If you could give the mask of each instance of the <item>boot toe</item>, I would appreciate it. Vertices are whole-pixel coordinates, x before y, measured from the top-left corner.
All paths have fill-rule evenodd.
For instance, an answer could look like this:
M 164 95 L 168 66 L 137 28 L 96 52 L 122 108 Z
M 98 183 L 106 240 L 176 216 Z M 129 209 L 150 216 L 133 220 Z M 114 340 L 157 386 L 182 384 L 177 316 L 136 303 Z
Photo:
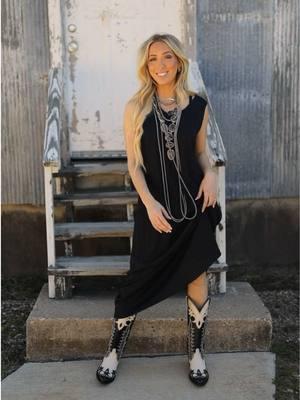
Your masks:
M 202 386 L 206 384 L 209 378 L 209 375 L 207 370 L 203 370 L 205 371 L 201 374 L 199 370 L 198 370 L 196 375 L 195 372 L 191 370 L 189 373 L 189 377 L 191 381 L 195 384 L 199 386 Z
M 96 374 L 97 379 L 102 383 L 105 384 L 109 383 L 113 381 L 115 381 L 114 380 L 116 376 L 115 372 L 112 373 L 112 375 L 109 375 L 102 372 L 101 371 L 100 369 L 97 369 Z

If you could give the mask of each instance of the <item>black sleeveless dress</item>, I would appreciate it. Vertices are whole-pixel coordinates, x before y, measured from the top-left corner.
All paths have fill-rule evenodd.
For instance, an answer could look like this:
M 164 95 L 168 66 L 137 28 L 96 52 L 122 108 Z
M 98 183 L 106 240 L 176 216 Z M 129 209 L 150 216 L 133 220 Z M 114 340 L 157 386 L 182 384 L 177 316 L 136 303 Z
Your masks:
M 115 301 L 115 309 L 114 318 L 122 318 L 139 312 L 165 299 L 180 290 L 185 289 L 187 285 L 205 271 L 220 257 L 221 253 L 215 238 L 215 229 L 221 218 L 221 212 L 218 202 L 215 208 L 211 206 L 206 208 L 202 214 L 203 195 L 195 202 L 197 206 L 197 214 L 194 219 L 177 222 L 167 219 L 172 227 L 172 233 L 159 232 L 153 227 L 148 216 L 147 210 L 139 196 L 134 212 L 134 226 L 132 247 L 130 259 L 130 269 L 119 286 Z M 191 195 L 195 198 L 204 175 L 195 154 L 196 136 L 200 130 L 207 101 L 198 95 L 189 96 L 189 104 L 182 111 L 177 137 L 180 156 L 181 175 Z M 149 189 L 154 198 L 166 208 L 164 197 L 161 168 L 156 131 L 155 117 L 153 111 L 145 118 L 141 143 L 141 149 L 146 169 L 145 178 Z M 167 149 L 164 145 L 166 167 L 172 216 L 181 217 L 180 209 L 178 176 L 173 162 L 167 158 Z M 188 217 L 193 215 L 194 209 L 190 199 L 185 190 L 183 189 L 187 201 Z M 170 112 L 163 111 L 167 117 Z

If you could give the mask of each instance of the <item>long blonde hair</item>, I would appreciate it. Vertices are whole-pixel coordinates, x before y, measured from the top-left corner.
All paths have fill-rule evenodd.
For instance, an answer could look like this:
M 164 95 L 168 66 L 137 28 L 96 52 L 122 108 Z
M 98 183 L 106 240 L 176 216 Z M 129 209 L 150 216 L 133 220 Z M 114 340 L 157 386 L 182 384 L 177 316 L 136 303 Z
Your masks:
M 132 97 L 129 101 L 132 105 L 133 112 L 132 115 L 132 122 L 134 133 L 134 139 L 133 148 L 135 160 L 135 170 L 140 164 L 146 172 L 141 150 L 141 139 L 143 132 L 143 123 L 146 117 L 152 111 L 152 100 L 156 90 L 156 86 L 149 72 L 147 65 L 149 48 L 152 43 L 159 41 L 163 42 L 168 45 L 178 59 L 180 72 L 177 73 L 175 85 L 175 95 L 176 101 L 181 107 L 185 104 L 189 95 L 194 95 L 195 93 L 188 89 L 187 82 L 188 70 L 189 62 L 184 53 L 183 47 L 181 43 L 174 35 L 165 33 L 166 34 L 154 34 L 141 44 L 138 50 L 137 65 L 137 75 L 141 84 L 139 89 Z

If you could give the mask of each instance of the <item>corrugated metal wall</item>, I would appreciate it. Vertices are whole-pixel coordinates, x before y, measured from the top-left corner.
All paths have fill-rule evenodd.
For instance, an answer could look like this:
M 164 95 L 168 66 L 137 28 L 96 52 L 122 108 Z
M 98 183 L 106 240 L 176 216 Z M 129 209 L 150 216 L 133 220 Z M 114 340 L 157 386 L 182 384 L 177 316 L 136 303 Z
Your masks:
M 297 0 L 242 1 L 198 0 L 198 60 L 216 115 L 229 159 L 226 171 L 226 199 L 298 196 L 297 161 L 297 138 L 299 127 L 299 6 Z M 2 203 L 7 204 L 25 203 L 40 204 L 44 202 L 43 187 L 42 152 L 47 96 L 47 78 L 49 63 L 49 49 L 47 25 L 47 0 L 3 0 L 2 5 Z
M 273 70 L 272 93 L 272 119 L 273 131 L 272 154 L 272 182 L 271 193 L 272 197 L 292 196 L 299 193 L 299 160 L 298 162 L 300 114 L 299 110 L 300 82 L 299 76 L 300 72 L 299 66 L 300 44 L 299 26 L 300 17 L 298 0 L 291 0 L 287 1 L 279 0 L 275 0 L 274 28 L 273 41 Z
M 27 203 L 40 204 L 44 203 L 44 187 L 42 163 L 42 156 L 47 96 L 47 80 L 49 65 L 48 25 L 47 16 L 47 0 L 2 0 L 2 7 L 2 204 L 23 204 Z
M 228 155 L 228 162 L 226 170 L 226 199 L 272 197 L 290 197 L 298 195 L 297 158 L 297 136 L 299 132 L 299 8 L 298 0 L 271 0 L 263 1 L 257 0 L 247 1 L 198 0 L 198 59 L 204 80 L 216 112 L 216 116 Z

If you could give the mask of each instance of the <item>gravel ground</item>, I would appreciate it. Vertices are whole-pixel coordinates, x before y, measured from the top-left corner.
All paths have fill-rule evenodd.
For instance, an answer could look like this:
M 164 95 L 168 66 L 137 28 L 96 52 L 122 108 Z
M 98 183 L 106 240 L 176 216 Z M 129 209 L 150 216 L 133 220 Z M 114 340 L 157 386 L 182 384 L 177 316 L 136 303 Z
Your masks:
M 276 400 L 299 400 L 299 295 L 297 290 L 282 290 L 270 291 L 266 290 L 264 291 L 258 291 L 258 293 L 264 303 L 271 313 L 273 322 L 273 329 L 271 351 L 276 354 L 276 375 L 275 379 L 276 389 Z
M 270 310 L 273 320 L 273 334 L 271 351 L 276 353 L 276 376 L 275 380 L 276 388 L 276 400 L 299 400 L 299 293 L 297 289 L 282 290 L 278 289 L 274 290 L 263 290 L 262 284 L 256 286 L 252 281 L 251 283 L 257 291 L 265 305 Z M 26 321 L 44 282 L 42 279 L 32 278 L 2 280 L 2 358 L 1 379 L 3 379 L 21 366 L 25 362 L 26 342 Z

